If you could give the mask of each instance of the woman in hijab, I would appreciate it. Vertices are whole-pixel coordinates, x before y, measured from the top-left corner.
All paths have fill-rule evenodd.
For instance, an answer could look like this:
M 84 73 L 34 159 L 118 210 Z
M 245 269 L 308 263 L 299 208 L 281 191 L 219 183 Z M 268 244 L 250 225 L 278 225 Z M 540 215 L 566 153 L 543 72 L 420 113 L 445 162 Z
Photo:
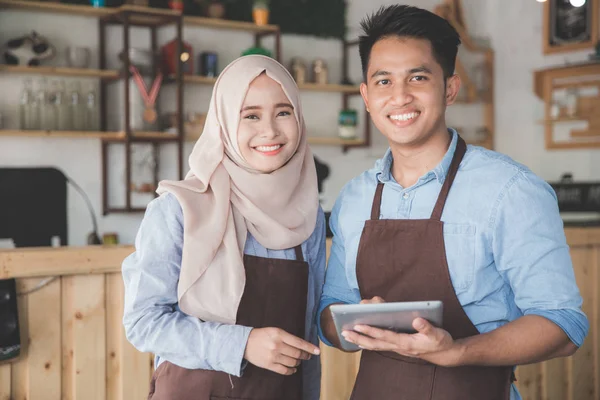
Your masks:
M 253 55 L 239 58 L 226 67 L 215 84 L 204 129 L 189 158 L 190 171 L 183 181 L 162 181 L 158 189 L 159 197 L 149 204 L 135 242 L 136 251 L 125 260 L 122 268 L 125 287 L 125 307 L 124 322 L 127 338 L 138 350 L 155 354 L 156 358 L 149 399 L 156 400 L 265 399 L 298 400 L 319 400 L 320 366 L 315 314 L 324 278 L 325 262 L 325 225 L 323 212 L 319 206 L 315 164 L 309 148 L 297 86 L 285 68 L 271 58 Z

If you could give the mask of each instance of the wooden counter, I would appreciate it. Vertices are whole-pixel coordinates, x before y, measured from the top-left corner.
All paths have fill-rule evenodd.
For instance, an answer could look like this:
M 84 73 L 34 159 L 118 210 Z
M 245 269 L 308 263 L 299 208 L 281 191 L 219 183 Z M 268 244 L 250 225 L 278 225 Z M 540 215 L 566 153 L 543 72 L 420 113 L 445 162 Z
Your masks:
M 21 333 L 22 356 L 10 364 L 0 365 L 0 400 L 131 400 L 147 398 L 149 381 L 152 373 L 152 355 L 138 352 L 126 340 L 122 326 L 123 304 L 123 283 L 120 271 L 123 259 L 134 250 L 129 246 L 94 247 L 32 248 L 0 251 L 0 279 L 17 278 L 18 304 Z M 38 290 L 34 290 L 40 283 L 47 283 Z
M 0 279 L 17 278 L 20 317 L 23 354 L 18 360 L 10 364 L 0 365 L 0 400 L 141 400 L 147 398 L 148 385 L 152 372 L 152 355 L 138 352 L 126 340 L 122 325 L 123 301 L 123 286 L 120 268 L 122 260 L 134 250 L 131 246 L 94 246 L 90 247 L 45 248 L 0 250 Z M 517 369 L 518 386 L 525 400 L 580 400 L 600 398 L 600 322 L 600 228 L 567 228 L 566 232 L 572 255 L 577 281 L 584 299 L 584 309 L 590 320 L 590 332 L 582 348 L 572 357 L 521 367 Z M 346 354 L 323 345 L 322 400 L 348 400 L 358 368 L 360 353 Z M 49 277 L 53 279 L 38 290 L 27 293 Z

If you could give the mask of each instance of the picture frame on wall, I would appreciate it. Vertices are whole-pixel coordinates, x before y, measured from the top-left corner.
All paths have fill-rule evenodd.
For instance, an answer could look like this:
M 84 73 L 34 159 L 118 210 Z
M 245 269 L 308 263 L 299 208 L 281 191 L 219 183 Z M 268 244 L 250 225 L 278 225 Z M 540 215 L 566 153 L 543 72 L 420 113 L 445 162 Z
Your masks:
M 570 0 L 547 0 L 544 4 L 543 37 L 543 54 L 549 54 L 580 50 L 594 47 L 598 41 L 598 27 L 599 13 L 598 4 L 600 0 L 586 0 L 584 5 L 577 7 L 571 5 Z

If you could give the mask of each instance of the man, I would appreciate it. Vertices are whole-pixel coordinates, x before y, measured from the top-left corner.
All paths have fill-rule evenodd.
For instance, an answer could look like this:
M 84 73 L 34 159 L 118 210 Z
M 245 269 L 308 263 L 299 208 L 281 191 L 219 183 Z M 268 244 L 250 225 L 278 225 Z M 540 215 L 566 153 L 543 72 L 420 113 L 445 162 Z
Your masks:
M 327 344 L 340 347 L 329 309 L 331 304 L 442 300 L 444 306 L 443 327 L 434 327 L 421 317 L 412 321 L 416 334 L 404 334 L 363 326 L 344 332 L 344 338 L 364 349 L 352 399 L 407 400 L 521 399 L 513 383 L 513 366 L 572 355 L 586 337 L 589 325 L 581 309 L 581 300 L 553 190 L 527 168 L 498 153 L 465 144 L 455 131 L 446 127 L 445 108 L 455 102 L 461 79 L 453 73 L 460 38 L 450 23 L 430 12 L 409 6 L 395 5 L 381 9 L 363 21 L 359 47 L 364 77 L 360 92 L 375 125 L 388 140 L 390 148 L 377 164 L 345 186 L 335 204 L 330 222 L 334 237 L 320 310 L 320 337 Z

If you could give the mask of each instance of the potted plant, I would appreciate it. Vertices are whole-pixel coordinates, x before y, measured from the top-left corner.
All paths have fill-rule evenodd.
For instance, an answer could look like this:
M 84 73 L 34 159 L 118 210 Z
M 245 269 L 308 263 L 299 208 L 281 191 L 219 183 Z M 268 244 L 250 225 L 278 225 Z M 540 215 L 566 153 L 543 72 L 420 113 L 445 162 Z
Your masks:
M 269 0 L 255 0 L 253 7 L 253 18 L 254 22 L 258 25 L 267 25 L 269 20 Z

